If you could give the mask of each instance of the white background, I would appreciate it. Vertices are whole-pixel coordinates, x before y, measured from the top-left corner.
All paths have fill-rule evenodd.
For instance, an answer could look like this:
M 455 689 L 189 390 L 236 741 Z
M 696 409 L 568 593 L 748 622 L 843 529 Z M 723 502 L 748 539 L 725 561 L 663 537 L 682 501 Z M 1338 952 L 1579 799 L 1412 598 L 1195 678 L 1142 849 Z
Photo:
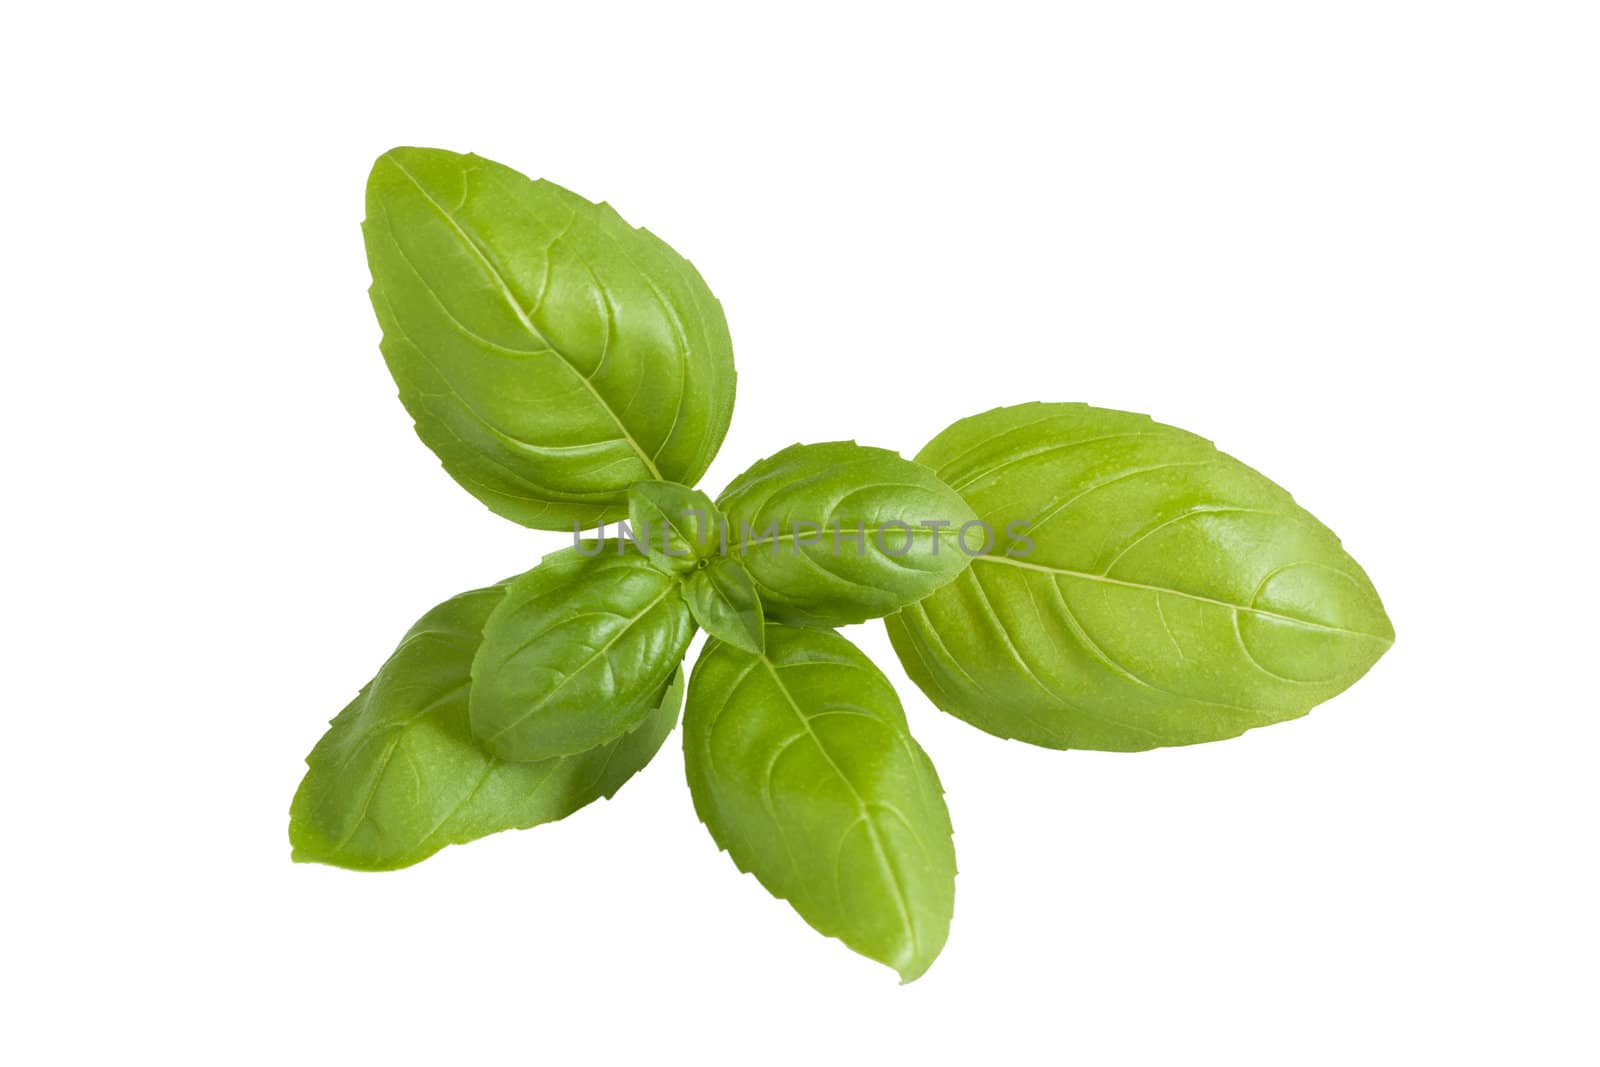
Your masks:
M 1595 1063 L 1597 986 L 1594 362 L 1600 351 L 1600 38 L 1590 4 L 1405 3 L 625 7 L 517 5 L 26 5 L 3 32 L 6 550 L 4 1056 L 8 1062 L 610 1062 Z M 289 863 L 285 815 L 306 751 L 415 618 L 439 599 L 525 568 L 567 539 L 501 521 L 453 484 L 414 436 L 379 356 L 358 224 L 369 163 L 396 143 L 470 149 L 611 203 L 694 259 L 727 308 L 741 377 L 733 426 L 705 489 L 787 443 L 852 438 L 910 453 L 955 418 L 1021 400 L 1078 400 L 1141 411 L 1204 434 L 1282 483 L 1342 536 L 1384 595 L 1399 641 L 1363 682 L 1307 718 L 1213 745 L 1132 755 L 1046 751 L 991 738 L 939 713 L 905 679 L 878 623 L 848 630 L 891 676 L 948 789 L 961 872 L 949 947 L 914 985 L 815 934 L 717 851 L 691 811 L 677 739 L 622 793 L 561 823 L 452 849 L 409 871 L 372 876 Z

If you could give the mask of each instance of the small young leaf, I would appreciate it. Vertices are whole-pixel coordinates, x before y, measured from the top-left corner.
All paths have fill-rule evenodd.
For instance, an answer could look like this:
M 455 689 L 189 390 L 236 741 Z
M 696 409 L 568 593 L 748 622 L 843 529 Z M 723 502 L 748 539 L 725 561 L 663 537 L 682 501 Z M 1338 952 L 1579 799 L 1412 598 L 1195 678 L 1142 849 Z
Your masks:
M 700 562 L 718 554 L 724 523 L 722 513 L 704 493 L 675 483 L 650 481 L 637 483 L 628 489 L 629 524 L 634 543 L 639 546 L 654 567 L 668 574 L 679 574 L 694 570 Z
M 1328 530 L 1278 486 L 1201 438 L 1139 415 L 1072 404 L 1025 404 L 961 420 L 939 435 L 918 455 L 999 531 L 1019 519 L 1028 525 L 1000 538 L 960 579 L 885 622 L 906 671 L 937 706 L 992 733 L 1050 747 L 1135 750 L 1216 740 L 1303 714 L 1357 681 L 1391 645 L 1394 632 L 1368 576 Z
M 731 346 L 720 306 L 692 265 L 649 232 L 629 226 L 610 208 L 480 157 L 426 148 L 395 148 L 377 159 L 368 181 L 364 227 L 373 305 L 383 330 L 382 351 L 418 433 L 459 483 L 499 514 L 540 529 L 588 528 L 624 515 L 627 485 L 647 478 L 692 484 L 703 474 L 723 439 L 731 415 L 735 380 Z
M 684 597 L 696 622 L 711 636 L 752 654 L 761 654 L 764 646 L 764 621 L 762 607 L 749 573 L 737 559 L 724 557 L 711 560 L 688 579 L 684 587 Z
M 470 666 L 484 622 L 505 593 L 502 585 L 463 594 L 432 609 L 411 629 L 377 675 L 336 719 L 307 759 L 308 771 L 293 800 L 289 833 L 295 860 L 369 871 L 397 869 L 420 862 L 447 845 L 465 843 L 506 829 L 521 829 L 562 818 L 602 796 L 609 797 L 652 758 L 676 723 L 684 686 L 682 672 L 655 698 L 653 708 L 634 730 L 592 751 L 536 763 L 510 763 L 493 757 L 474 741 L 467 721 Z
M 944 945 L 953 909 L 955 861 L 949 817 L 934 766 L 908 732 L 901 706 L 889 682 L 858 649 L 836 633 L 767 625 L 764 655 L 752 655 L 723 642 L 708 641 L 693 671 L 684 719 L 685 766 L 696 811 L 721 849 L 820 932 L 896 970 L 907 982 L 923 974 Z
M 742 559 L 756 583 L 768 618 L 800 625 L 829 627 L 863 621 L 914 603 L 958 576 L 971 560 L 961 546 L 961 530 L 976 518 L 970 506 L 926 468 L 887 450 L 843 442 L 792 446 L 756 464 L 730 484 L 718 501 L 728 522 L 728 552 Z M 985 539 L 973 531 L 975 550 Z
M 653 568 L 644 557 L 611 541 L 591 541 L 547 556 L 540 565 L 510 582 L 505 596 L 489 617 L 471 669 L 470 719 L 473 733 L 490 752 L 509 760 L 540 760 L 587 751 L 632 729 L 649 713 L 655 698 L 680 664 L 695 629 L 690 613 L 678 591 L 681 583 Z

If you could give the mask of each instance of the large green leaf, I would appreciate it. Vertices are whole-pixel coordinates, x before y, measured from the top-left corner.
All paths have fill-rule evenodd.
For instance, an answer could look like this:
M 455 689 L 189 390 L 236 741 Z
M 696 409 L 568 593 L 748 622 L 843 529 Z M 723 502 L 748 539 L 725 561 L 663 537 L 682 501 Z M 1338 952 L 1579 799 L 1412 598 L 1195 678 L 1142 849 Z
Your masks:
M 602 796 L 609 797 L 652 758 L 676 722 L 684 686 L 681 672 L 653 698 L 653 708 L 633 731 L 589 752 L 540 762 L 515 764 L 495 758 L 474 741 L 468 721 L 469 671 L 484 622 L 505 593 L 502 585 L 463 594 L 432 609 L 411 629 L 377 675 L 337 717 L 307 759 L 309 769 L 291 805 L 290 837 L 294 859 L 362 870 L 392 870 L 420 862 L 446 845 L 463 843 L 506 829 L 525 828 L 562 818 Z
M 685 767 L 697 813 L 721 849 L 819 931 L 896 970 L 908 982 L 924 972 L 944 945 L 953 908 L 955 863 L 950 824 L 939 779 L 928 757 L 910 736 L 899 701 L 888 681 L 853 644 L 832 632 L 767 625 L 764 655 L 753 655 L 721 642 L 708 641 L 693 671 L 685 714 Z
M 548 555 L 537 567 L 511 581 L 483 629 L 483 640 L 473 661 L 470 719 L 474 734 L 490 751 L 508 760 L 539 760 L 586 751 L 629 731 L 648 715 L 658 694 L 680 664 L 695 629 L 678 580 L 654 569 L 643 556 L 612 541 L 587 543 Z
M 843 442 L 791 446 L 757 463 L 731 483 L 718 501 L 728 523 L 728 552 L 742 559 L 756 583 L 768 618 L 796 624 L 827 627 L 863 621 L 914 603 L 956 577 L 970 562 L 961 545 L 961 528 L 977 518 L 970 507 L 928 469 L 887 450 Z M 982 547 L 983 535 L 970 530 L 973 548 Z
M 524 525 L 545 529 L 585 528 L 623 516 L 627 485 L 650 478 L 693 484 L 703 474 L 723 439 L 731 414 L 735 383 L 731 346 L 720 306 L 693 267 L 654 235 L 626 224 L 612 209 L 477 156 L 423 148 L 396 148 L 377 159 L 368 182 L 364 233 L 373 282 L 370 296 L 383 329 L 383 353 L 420 435 L 454 478 L 493 510 Z
M 918 455 L 1000 532 L 1019 519 L 1028 528 L 1002 537 L 955 582 L 887 620 L 890 637 L 909 674 L 938 706 L 992 733 L 1051 747 L 1135 750 L 1216 740 L 1303 714 L 1357 681 L 1392 644 L 1393 630 L 1370 580 L 1333 534 L 1275 484 L 1195 435 L 1132 414 L 1072 404 L 1025 404 L 961 420 L 939 435 Z

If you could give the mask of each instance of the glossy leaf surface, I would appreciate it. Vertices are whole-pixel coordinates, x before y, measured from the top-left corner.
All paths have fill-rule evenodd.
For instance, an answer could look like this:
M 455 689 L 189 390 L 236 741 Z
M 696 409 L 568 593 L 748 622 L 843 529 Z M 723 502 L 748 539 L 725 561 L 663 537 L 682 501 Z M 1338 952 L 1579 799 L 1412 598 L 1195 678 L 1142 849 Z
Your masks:
M 590 750 L 633 728 L 650 712 L 655 698 L 680 664 L 695 628 L 677 580 L 658 571 L 631 549 L 619 554 L 617 541 L 590 542 L 582 550 L 597 553 L 587 558 L 576 546 L 547 556 L 539 566 L 510 582 L 504 597 L 489 617 L 472 668 L 470 711 L 473 733 L 488 750 L 508 760 L 541 760 Z
M 1026 404 L 961 420 L 935 438 L 918 456 L 1000 531 L 1019 518 L 1030 525 L 1023 537 L 1003 537 L 956 582 L 885 621 L 906 671 L 938 706 L 990 732 L 1051 747 L 1135 750 L 1216 740 L 1303 714 L 1357 681 L 1392 644 L 1393 630 L 1369 578 L 1332 533 L 1275 484 L 1199 437 L 1139 415 L 1072 404 Z
M 467 718 L 470 668 L 484 622 L 505 593 L 502 585 L 460 595 L 428 612 L 411 630 L 371 682 L 334 721 L 307 759 L 309 769 L 291 805 L 290 837 L 295 861 L 323 863 L 358 870 L 391 870 L 417 863 L 449 844 L 460 844 L 497 832 L 557 820 L 603 796 L 608 797 L 652 758 L 676 723 L 684 686 L 681 672 L 655 697 L 652 709 L 634 730 L 599 748 L 568 757 L 533 763 L 509 763 L 491 756 L 473 739 Z
M 719 846 L 775 895 L 788 901 L 811 926 L 913 980 L 925 971 L 945 943 L 953 907 L 955 862 L 950 824 L 939 779 L 928 757 L 910 736 L 899 701 L 886 678 L 849 642 L 833 632 L 767 625 L 765 656 L 755 656 L 721 642 L 708 642 L 693 671 L 685 714 L 685 766 L 696 810 Z
M 368 180 L 365 231 L 373 305 L 383 329 L 382 351 L 419 434 L 457 481 L 495 511 L 524 525 L 545 529 L 587 528 L 624 515 L 626 488 L 635 481 L 660 478 L 692 485 L 707 468 L 727 430 L 735 391 L 732 352 L 721 308 L 693 267 L 652 234 L 629 226 L 612 209 L 477 156 L 423 148 L 395 148 L 378 159 Z
M 959 543 L 961 527 L 976 518 L 970 506 L 926 468 L 887 450 L 843 442 L 792 446 L 756 464 L 732 482 L 718 501 L 728 522 L 729 553 L 743 560 L 753 577 L 769 620 L 828 627 L 863 621 L 916 602 L 960 574 L 970 562 Z

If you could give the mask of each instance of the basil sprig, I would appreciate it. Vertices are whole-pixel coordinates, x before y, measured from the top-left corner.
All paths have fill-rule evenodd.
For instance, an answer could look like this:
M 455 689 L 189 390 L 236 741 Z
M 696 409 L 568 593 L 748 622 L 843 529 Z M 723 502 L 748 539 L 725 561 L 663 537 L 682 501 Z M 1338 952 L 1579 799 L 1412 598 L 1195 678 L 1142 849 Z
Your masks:
M 697 629 L 708 633 L 687 687 L 683 752 L 694 808 L 719 847 L 815 928 L 914 980 L 935 960 L 949 932 L 956 866 L 942 785 L 884 674 L 831 627 L 882 617 L 906 671 L 937 706 L 992 733 L 1050 747 L 1131 750 L 1208 741 L 1304 714 L 1358 680 L 1394 641 L 1374 585 L 1330 531 L 1266 478 L 1196 436 L 1137 415 L 1074 404 L 1024 404 L 957 421 L 912 460 L 850 441 L 794 445 L 749 467 L 715 500 L 693 487 L 717 453 L 731 419 L 735 373 L 722 309 L 693 267 L 654 235 L 626 224 L 612 209 L 476 156 L 402 147 L 379 157 L 368 183 L 365 234 L 384 357 L 420 435 L 455 480 L 494 511 L 528 527 L 573 531 L 575 542 L 521 575 L 450 599 L 424 615 L 316 745 L 290 810 L 293 859 L 363 870 L 404 868 L 450 845 L 562 818 L 617 789 L 659 751 L 684 701 L 684 657 Z

